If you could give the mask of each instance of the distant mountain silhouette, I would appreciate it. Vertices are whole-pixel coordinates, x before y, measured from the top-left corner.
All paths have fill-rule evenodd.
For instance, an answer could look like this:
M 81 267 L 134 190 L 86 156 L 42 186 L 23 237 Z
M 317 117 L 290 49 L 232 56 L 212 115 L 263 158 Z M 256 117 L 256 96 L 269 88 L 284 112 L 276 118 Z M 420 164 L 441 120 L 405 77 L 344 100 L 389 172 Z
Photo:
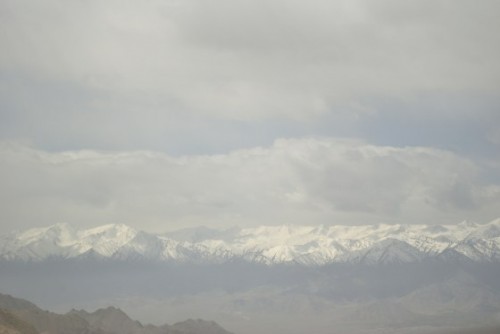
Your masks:
M 118 308 L 112 307 L 97 310 L 91 313 L 83 310 L 72 310 L 65 314 L 59 314 L 43 310 L 31 302 L 4 294 L 0 294 L 0 334 L 126 334 L 231 334 L 213 321 L 197 320 L 191 319 L 171 325 L 156 326 L 150 325 L 144 325 L 137 321 L 132 320 L 128 315 Z

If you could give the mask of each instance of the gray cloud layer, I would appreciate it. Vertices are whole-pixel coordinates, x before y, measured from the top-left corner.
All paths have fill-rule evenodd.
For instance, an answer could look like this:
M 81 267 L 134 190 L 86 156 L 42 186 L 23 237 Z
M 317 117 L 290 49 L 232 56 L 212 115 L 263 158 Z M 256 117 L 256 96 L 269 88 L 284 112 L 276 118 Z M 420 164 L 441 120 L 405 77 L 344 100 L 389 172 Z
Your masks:
M 417 147 L 400 148 L 370 145 L 358 140 L 308 139 L 278 140 L 270 147 L 235 151 L 224 155 L 173 157 L 163 154 L 143 151 L 114 153 L 87 151 L 52 153 L 10 143 L 3 143 L 0 148 L 1 214 L 2 228 L 9 230 L 15 227 L 49 224 L 58 221 L 68 221 L 84 225 L 111 222 L 127 223 L 137 227 L 158 231 L 181 227 L 206 224 L 216 226 L 297 223 L 308 224 L 344 224 L 390 222 L 411 223 L 454 223 L 467 218 L 483 222 L 495 218 L 500 197 L 500 184 L 481 182 L 481 174 L 486 170 L 473 162 L 446 151 Z
M 289 0 L 240 0 L 62 1 L 0 0 L 0 112 L 2 225 L 45 224 L 63 220 L 84 223 L 101 221 L 142 222 L 154 230 L 166 222 L 174 226 L 200 224 L 241 224 L 299 222 L 458 221 L 468 218 L 482 221 L 498 217 L 499 158 L 500 88 L 500 2 L 493 0 L 472 1 L 458 0 L 378 0 L 301 1 Z
M 18 1 L 1 0 L 0 61 L 2 138 L 24 138 L 50 150 L 92 147 L 107 149 L 150 148 L 180 152 L 209 150 L 218 152 L 244 145 L 269 144 L 276 138 L 296 133 L 314 136 L 321 124 L 329 123 L 327 136 L 358 136 L 378 140 L 381 134 L 370 135 L 370 123 L 383 122 L 394 143 L 397 139 L 398 114 L 446 129 L 445 121 L 478 119 L 480 132 L 474 133 L 482 138 L 476 147 L 493 142 L 492 120 L 498 121 L 500 75 L 500 24 L 496 14 L 500 9 L 498 1 L 368 1 L 364 0 L 310 1 L 185 0 L 145 1 Z M 232 146 L 214 134 L 223 132 L 237 143 Z M 476 104 L 486 100 L 491 102 L 486 106 Z M 433 145 L 441 141 L 435 135 Z

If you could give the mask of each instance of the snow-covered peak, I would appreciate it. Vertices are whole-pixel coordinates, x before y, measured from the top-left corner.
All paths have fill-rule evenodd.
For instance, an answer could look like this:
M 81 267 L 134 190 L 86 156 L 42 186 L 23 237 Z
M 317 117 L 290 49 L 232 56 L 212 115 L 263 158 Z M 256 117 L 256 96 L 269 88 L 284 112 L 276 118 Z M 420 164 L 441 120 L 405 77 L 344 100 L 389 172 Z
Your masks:
M 110 257 L 120 248 L 127 244 L 137 235 L 138 231 L 125 225 L 119 224 L 109 224 L 78 232 L 78 239 L 75 244 L 75 248 L 79 248 L 80 250 L 87 251 L 91 250 L 103 256 Z
M 57 244 L 63 244 L 69 242 L 75 238 L 75 231 L 69 224 L 65 223 L 59 223 L 47 227 L 31 229 L 17 234 L 17 239 L 21 242 L 27 244 L 37 242 L 44 240 L 51 241 Z
M 49 258 L 60 258 L 73 257 L 91 251 L 104 256 L 111 256 L 117 249 L 130 241 L 137 233 L 137 231 L 125 225 L 105 225 L 85 230 L 76 230 L 70 225 L 65 223 L 61 223 L 42 228 L 36 228 L 13 234 L 6 238 L 1 248 L 2 252 L 1 257 L 9 259 L 33 259 L 37 260 Z
M 114 238 L 114 237 L 123 238 L 129 238 L 134 236 L 138 231 L 126 225 L 122 224 L 108 224 L 80 231 L 80 237 L 104 236 Z
M 278 263 L 298 263 L 310 265 L 320 265 L 338 262 L 372 263 L 415 262 L 430 258 L 446 258 L 450 254 L 456 254 L 474 261 L 500 261 L 500 218 L 487 224 L 462 223 L 454 225 L 395 225 L 385 224 L 350 226 L 337 225 L 325 226 L 299 226 L 295 225 L 261 226 L 251 228 L 219 230 L 203 227 L 176 231 L 161 235 L 146 233 L 121 224 L 111 224 L 78 231 L 67 224 L 58 224 L 43 228 L 37 228 L 0 237 L 0 259 L 9 260 L 34 260 L 39 261 L 51 258 L 77 258 L 91 253 L 104 258 L 125 260 L 130 259 L 144 259 L 156 261 L 211 262 L 222 262 L 233 259 L 264 263 L 270 265 Z

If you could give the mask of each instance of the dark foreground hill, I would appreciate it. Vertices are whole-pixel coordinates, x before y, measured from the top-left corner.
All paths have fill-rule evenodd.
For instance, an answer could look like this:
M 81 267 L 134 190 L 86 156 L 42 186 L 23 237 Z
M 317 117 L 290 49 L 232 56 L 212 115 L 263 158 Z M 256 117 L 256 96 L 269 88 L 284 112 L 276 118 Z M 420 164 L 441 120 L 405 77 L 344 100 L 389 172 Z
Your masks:
M 58 314 L 44 310 L 25 300 L 16 298 L 9 295 L 0 294 L 0 334 L 126 334 L 231 334 L 216 323 L 199 319 L 195 320 L 191 319 L 171 325 L 156 326 L 150 325 L 144 325 L 132 319 L 120 309 L 113 307 L 98 310 L 92 313 L 82 310 L 72 310 L 65 314 Z

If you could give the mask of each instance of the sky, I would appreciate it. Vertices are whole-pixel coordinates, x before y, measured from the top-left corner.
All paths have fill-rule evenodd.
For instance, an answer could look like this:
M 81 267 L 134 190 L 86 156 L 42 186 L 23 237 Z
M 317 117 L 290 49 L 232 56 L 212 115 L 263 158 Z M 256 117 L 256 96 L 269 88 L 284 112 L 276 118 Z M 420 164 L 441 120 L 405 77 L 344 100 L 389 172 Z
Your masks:
M 497 0 L 468 1 L 460 0 L 315 0 L 307 1 L 285 0 L 87 0 L 0 0 L 0 233 L 64 222 L 83 228 L 108 223 L 123 223 L 140 229 L 157 232 L 202 225 L 218 228 L 283 224 L 356 224 L 399 223 L 454 224 L 465 220 L 483 223 L 500 217 L 500 4 Z

